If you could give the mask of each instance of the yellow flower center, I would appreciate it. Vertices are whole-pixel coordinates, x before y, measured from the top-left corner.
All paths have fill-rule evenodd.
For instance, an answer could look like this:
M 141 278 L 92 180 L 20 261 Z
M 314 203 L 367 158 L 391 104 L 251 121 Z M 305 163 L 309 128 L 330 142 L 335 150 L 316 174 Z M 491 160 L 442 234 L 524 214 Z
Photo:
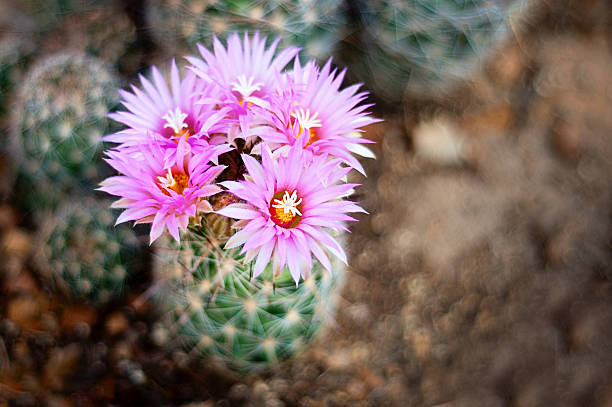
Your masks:
M 174 141 L 178 144 L 179 140 L 184 136 L 185 136 L 185 141 L 187 141 L 191 133 L 192 133 L 189 128 L 184 128 L 186 129 L 181 129 L 181 131 L 173 136 Z
M 276 193 L 273 197 L 269 207 L 271 218 L 277 225 L 286 228 L 293 228 L 297 226 L 302 216 L 301 208 L 302 210 L 302 198 L 297 197 L 297 191 L 294 190 L 291 194 L 287 190 L 283 190 Z
M 188 187 L 189 179 L 188 175 L 178 171 L 174 172 L 169 169 L 165 176 L 158 176 L 157 179 L 158 180 L 157 184 L 162 193 L 166 195 L 170 196 L 168 190 L 172 190 L 178 194 L 183 195 L 184 190 Z
M 243 107 L 244 101 L 242 98 L 240 98 L 239 97 L 238 102 L 241 107 Z M 253 103 L 249 101 L 247 104 L 247 107 L 251 107 L 253 104 Z
M 310 128 L 309 130 L 308 128 L 309 138 L 309 139 L 305 146 L 306 147 L 318 140 L 317 134 L 315 128 Z M 302 131 L 302 129 L 299 130 Z

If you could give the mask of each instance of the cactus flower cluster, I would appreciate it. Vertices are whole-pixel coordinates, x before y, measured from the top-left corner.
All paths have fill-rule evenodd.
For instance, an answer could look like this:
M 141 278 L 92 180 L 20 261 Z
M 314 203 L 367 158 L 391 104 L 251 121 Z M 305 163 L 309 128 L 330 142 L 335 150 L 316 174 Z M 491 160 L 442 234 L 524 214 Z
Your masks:
M 361 103 L 368 94 L 359 91 L 359 84 L 341 89 L 344 72 L 332 69 L 330 60 L 321 68 L 313 61 L 302 65 L 299 60 L 299 49 L 292 46 L 276 54 L 277 39 L 269 46 L 256 32 L 251 38 L 246 32 L 242 38 L 237 34 L 230 35 L 226 47 L 216 38 L 212 51 L 200 46 L 200 56 L 187 58 L 190 64 L 182 78 L 176 63 L 172 63 L 168 83 L 158 69 L 153 67 L 151 80 L 141 76 L 141 87 L 132 86 L 131 91 L 120 91 L 125 109 L 109 116 L 127 127 L 103 138 L 118 145 L 106 153 L 106 160 L 119 174 L 103 180 L 100 189 L 119 198 L 112 206 L 124 209 L 117 222 L 151 223 L 150 240 L 155 241 L 166 231 L 178 242 L 189 226 L 201 226 L 202 214 L 213 213 L 235 220 L 232 228 L 237 231 L 226 243 L 224 249 L 240 248 L 246 263 L 254 262 L 253 276 L 257 277 L 272 263 L 274 278 L 287 268 L 296 284 L 309 276 L 315 260 L 331 273 L 330 254 L 346 263 L 345 251 L 332 235 L 331 230 L 347 230 L 343 222 L 356 220 L 349 213 L 364 212 L 360 206 L 347 199 L 358 184 L 346 183 L 346 175 L 353 169 L 365 172 L 353 154 L 370 156 L 371 152 L 363 144 L 370 142 L 361 136 L 364 127 L 376 121 L 367 111 L 369 105 Z M 225 196 L 225 206 L 214 208 L 211 202 L 218 202 L 220 196 Z

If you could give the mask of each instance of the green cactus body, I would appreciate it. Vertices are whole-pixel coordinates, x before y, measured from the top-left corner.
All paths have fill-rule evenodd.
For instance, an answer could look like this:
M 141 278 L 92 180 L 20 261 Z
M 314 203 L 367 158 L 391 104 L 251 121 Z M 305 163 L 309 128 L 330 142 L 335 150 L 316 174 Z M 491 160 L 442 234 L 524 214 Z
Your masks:
M 322 323 L 331 318 L 335 307 L 339 283 L 343 275 L 343 267 L 334 263 L 334 277 L 316 263 L 310 276 L 296 286 L 287 270 L 274 279 L 271 265 L 257 279 L 251 276 L 251 264 L 246 262 L 238 250 L 222 250 L 219 241 L 211 241 L 206 232 L 206 227 L 195 227 L 184 234 L 182 242 L 173 249 L 161 249 L 156 259 L 156 276 L 163 284 L 161 299 L 170 316 L 172 330 L 192 353 L 205 355 L 238 372 L 249 373 L 262 371 L 293 355 L 312 339 L 320 329 Z
M 123 68 L 126 53 L 133 47 L 136 39 L 136 34 L 134 25 L 124 10 L 125 5 L 118 1 L 98 0 L 27 0 L 23 1 L 14 1 L 5 8 L 0 7 L 0 13 L 5 12 L 0 17 L 0 28 L 8 32 L 21 32 L 22 36 L 37 43 L 38 51 L 44 55 L 64 51 L 86 53 L 97 57 L 112 65 Z
M 85 200 L 75 204 L 68 204 L 60 208 L 55 216 L 48 217 L 39 232 L 40 248 L 37 258 L 39 268 L 55 282 L 58 288 L 77 300 L 86 300 L 95 304 L 102 304 L 122 294 L 128 276 L 128 272 L 136 257 L 139 243 L 132 229 L 126 225 L 114 226 L 114 216 L 107 201 L 99 202 Z
M 22 73 L 29 62 L 34 52 L 35 47 L 33 42 L 23 36 L 12 34 L 5 34 L 0 39 L 0 130 L 5 134 L 10 133 L 10 108 L 14 94 L 15 88 L 20 82 L 22 78 Z M 4 142 L 0 147 L 0 171 L 2 178 L 0 181 L 0 197 L 5 198 L 10 195 L 16 175 L 15 166 L 11 157 L 13 152 L 11 146 Z
M 73 193 L 81 188 L 89 190 L 102 179 L 101 172 L 106 169 L 100 159 L 102 147 L 101 136 L 109 131 L 110 122 L 106 117 L 107 112 L 117 104 L 118 96 L 116 90 L 117 84 L 111 74 L 99 60 L 86 56 L 61 54 L 44 60 L 36 66 L 22 82 L 14 111 L 18 117 L 14 118 L 13 140 L 15 155 L 20 166 L 17 187 L 17 198 L 30 210 L 54 208 L 69 193 Z
M 222 39 L 234 32 L 245 32 L 253 33 L 257 31 L 271 38 L 281 37 L 280 46 L 284 48 L 290 45 L 302 47 L 307 56 L 323 60 L 329 57 L 338 45 L 345 27 L 344 1 L 338 0 L 313 0 L 303 1 L 293 0 L 257 1 L 239 0 L 222 0 L 210 2 L 203 0 L 154 0 L 149 9 L 149 22 L 151 30 L 159 43 L 167 47 L 178 47 L 180 51 L 197 52 L 196 44 L 201 43 L 206 46 L 210 46 L 214 34 Z
M 420 94 L 445 93 L 461 80 L 466 79 L 473 70 L 480 59 L 487 56 L 497 43 L 508 35 L 511 16 L 530 0 L 409 0 L 405 1 L 391 0 L 358 1 L 364 26 L 361 49 L 357 51 L 358 56 L 349 61 L 359 80 L 365 81 L 367 86 L 375 90 L 378 95 L 391 101 L 400 101 L 406 89 L 410 93 Z
M 56 27 L 62 23 L 64 18 L 68 15 L 76 13 L 86 13 L 100 8 L 108 7 L 108 2 L 103 0 L 27 0 L 20 2 L 14 2 L 13 6 L 20 12 L 31 17 L 35 21 L 37 30 L 43 32 L 47 31 Z
M 41 48 L 47 53 L 52 53 L 62 51 L 67 51 L 75 53 L 82 53 L 93 56 L 118 69 L 131 68 L 125 66 L 129 50 L 136 40 L 136 31 L 134 26 L 127 15 L 116 6 L 111 6 L 94 8 L 68 13 L 64 17 L 61 24 L 56 27 L 52 32 L 42 38 Z
M 35 47 L 33 42 L 16 34 L 8 34 L 0 37 L 0 117 L 4 120 L 4 115 L 8 112 L 10 103 L 10 97 L 16 85 L 20 82 L 22 73 L 34 52 Z

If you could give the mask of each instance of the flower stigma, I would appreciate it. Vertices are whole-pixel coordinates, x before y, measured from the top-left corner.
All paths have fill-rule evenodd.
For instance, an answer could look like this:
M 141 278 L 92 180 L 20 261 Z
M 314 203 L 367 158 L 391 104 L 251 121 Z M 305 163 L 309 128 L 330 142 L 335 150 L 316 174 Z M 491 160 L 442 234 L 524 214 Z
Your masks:
M 298 124 L 299 128 L 298 139 L 306 130 L 310 138 L 309 139 L 305 146 L 308 146 L 315 142 L 318 138 L 317 135 L 316 128 L 322 127 L 321 121 L 318 117 L 318 111 L 311 115 L 309 108 L 305 110 L 300 108 L 291 113 L 291 117 L 293 117 Z
M 270 208 L 271 219 L 278 225 L 285 228 L 292 228 L 297 226 L 302 215 L 300 210 L 302 201 L 302 197 L 298 199 L 297 192 L 294 190 L 290 195 L 288 190 L 277 192 L 274 196 Z
M 252 93 L 260 90 L 263 85 L 264 84 L 260 82 L 254 83 L 254 77 L 249 77 L 248 81 L 245 75 L 240 75 L 237 77 L 237 81 L 231 83 L 232 87 L 232 91 L 240 93 L 239 103 L 242 107 L 244 98 L 250 97 Z
M 188 175 L 178 172 L 173 173 L 169 168 L 168 173 L 164 176 L 157 176 L 158 186 L 162 193 L 166 195 L 170 196 L 170 193 L 166 190 L 172 190 L 181 196 L 188 185 L 189 179 Z
M 163 127 L 172 129 L 175 138 L 179 138 L 186 134 L 187 139 L 190 134 L 190 130 L 188 125 L 185 121 L 188 115 L 182 112 L 178 106 L 174 111 L 170 110 L 167 114 L 162 117 L 166 122 Z

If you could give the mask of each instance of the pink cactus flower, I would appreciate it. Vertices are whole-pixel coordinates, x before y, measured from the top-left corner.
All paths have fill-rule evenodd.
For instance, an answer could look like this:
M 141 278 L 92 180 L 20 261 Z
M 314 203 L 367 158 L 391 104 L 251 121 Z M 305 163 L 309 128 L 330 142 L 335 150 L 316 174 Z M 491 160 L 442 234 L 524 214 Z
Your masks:
M 320 70 L 313 61 L 302 67 L 296 57 L 292 71 L 284 75 L 283 91 L 276 94 L 271 106 L 273 125 L 278 131 L 263 132 L 260 137 L 266 142 L 278 147 L 289 146 L 297 143 L 313 154 L 328 154 L 341 159 L 365 175 L 364 169 L 352 153 L 367 157 L 374 157 L 371 151 L 361 144 L 372 142 L 359 136 L 364 126 L 380 121 L 369 115 L 367 111 L 369 104 L 358 105 L 368 96 L 366 92 L 357 93 L 360 85 L 353 85 L 341 90 L 340 87 L 346 71 L 338 73 L 331 69 L 331 59 Z
M 212 149 L 196 154 L 187 153 L 179 148 L 170 166 L 164 165 L 165 152 L 158 143 L 153 142 L 139 146 L 140 154 L 136 156 L 120 149 L 108 151 L 106 161 L 122 175 L 110 177 L 102 182 L 99 190 L 121 198 L 111 205 L 116 208 L 125 208 L 117 220 L 117 224 L 127 221 L 136 221 L 136 223 L 152 223 L 150 234 L 150 243 L 154 241 L 167 229 L 173 238 L 180 242 L 179 230 L 187 229 L 190 217 L 195 216 L 197 212 L 212 210 L 209 203 L 202 199 L 222 191 L 220 187 L 213 183 L 225 167 L 217 165 L 212 167 L 208 162 L 215 158 L 216 152 Z
M 231 204 L 216 212 L 224 216 L 242 220 L 244 227 L 229 239 L 225 248 L 230 249 L 241 245 L 247 261 L 255 258 L 254 276 L 261 274 L 271 259 L 276 276 L 287 265 L 296 285 L 301 277 L 306 278 L 312 268 L 312 254 L 331 273 L 331 266 L 327 251 L 346 263 L 346 256 L 341 246 L 330 234 L 328 229 L 347 230 L 342 222 L 356 220 L 345 213 L 365 211 L 353 202 L 340 199 L 351 193 L 357 184 L 337 183 L 351 169 L 340 165 L 341 160 L 320 156 L 308 157 L 300 145 L 296 143 L 287 156 L 274 160 L 269 149 L 263 148 L 261 164 L 250 155 L 242 155 L 249 176 L 243 181 L 227 181 L 220 184 L 245 203 Z
M 215 36 L 213 46 L 214 54 L 200 44 L 198 46 L 202 59 L 195 57 L 187 57 L 188 61 L 192 64 L 191 68 L 205 83 L 217 85 L 215 95 L 220 106 L 230 109 L 230 118 L 234 121 L 228 135 L 230 142 L 237 137 L 248 139 L 253 139 L 267 129 L 260 119 L 261 114 L 256 114 L 252 111 L 259 107 L 266 107 L 268 98 L 276 91 L 276 84 L 284 67 L 297 55 L 300 49 L 293 47 L 287 48 L 274 57 L 277 45 L 280 39 L 277 39 L 266 49 L 266 38 L 261 38 L 256 31 L 251 40 L 246 32 L 241 42 L 239 35 L 235 33 L 228 38 L 226 49 Z M 203 97 L 201 103 L 210 103 L 211 99 Z
M 331 273 L 330 254 L 346 263 L 346 253 L 334 237 L 334 231 L 348 231 L 344 223 L 357 220 L 349 214 L 366 211 L 347 198 L 358 184 L 345 183 L 344 178 L 352 168 L 365 172 L 353 154 L 374 158 L 365 144 L 371 142 L 361 137 L 364 127 L 378 121 L 366 111 L 371 105 L 363 103 L 368 93 L 359 91 L 360 84 L 341 88 L 345 72 L 332 69 L 330 60 L 320 69 L 313 61 L 302 66 L 297 58 L 298 48 L 291 47 L 276 54 L 278 39 L 266 47 L 266 40 L 256 33 L 251 37 L 245 33 L 243 37 L 236 34 L 230 36 L 225 47 L 216 37 L 212 52 L 199 45 L 200 57 L 188 57 L 190 69 L 182 78 L 173 60 L 168 84 L 157 68 L 153 67 L 150 79 L 140 76 L 140 87 L 132 86 L 130 91 L 120 91 L 124 110 L 109 114 L 110 118 L 125 125 L 124 129 L 103 138 L 119 145 L 106 153 L 106 160 L 119 174 L 103 181 L 99 189 L 120 198 L 111 206 L 124 209 L 116 222 L 151 223 L 150 242 L 157 240 L 166 229 L 176 241 L 198 213 L 214 211 L 207 198 L 223 191 L 222 186 L 233 195 L 230 203 L 216 213 L 239 220 L 234 224 L 238 230 L 226 243 L 225 248 L 242 250 L 246 262 L 254 261 L 254 275 L 258 277 L 270 263 L 276 276 L 287 268 L 296 283 L 309 275 L 316 261 Z M 219 160 L 229 165 L 228 171 L 223 172 L 226 167 L 218 164 Z M 292 70 L 283 72 L 293 58 Z M 238 152 L 251 152 L 239 159 Z M 227 181 L 215 184 L 219 178 Z M 236 144 L 237 137 L 245 140 Z
M 208 149 L 212 143 L 220 154 L 231 149 L 225 142 L 227 137 L 215 137 L 215 133 L 225 133 L 228 127 L 225 118 L 229 109 L 216 109 L 214 104 L 201 103 L 202 95 L 211 95 L 215 87 L 198 80 L 193 72 L 189 71 L 182 80 L 175 62 L 173 60 L 170 75 L 170 89 L 157 67 L 152 68 L 152 82 L 140 75 L 140 80 L 144 91 L 132 85 L 132 92 L 119 90 L 123 99 L 122 103 L 128 111 L 111 112 L 108 116 L 112 119 L 126 125 L 127 128 L 106 136 L 102 140 L 121 144 L 120 148 L 138 153 L 140 145 L 147 144 L 154 140 L 165 150 L 165 163 L 167 164 L 175 159 L 176 151 L 178 146 L 188 152 L 199 153 Z

